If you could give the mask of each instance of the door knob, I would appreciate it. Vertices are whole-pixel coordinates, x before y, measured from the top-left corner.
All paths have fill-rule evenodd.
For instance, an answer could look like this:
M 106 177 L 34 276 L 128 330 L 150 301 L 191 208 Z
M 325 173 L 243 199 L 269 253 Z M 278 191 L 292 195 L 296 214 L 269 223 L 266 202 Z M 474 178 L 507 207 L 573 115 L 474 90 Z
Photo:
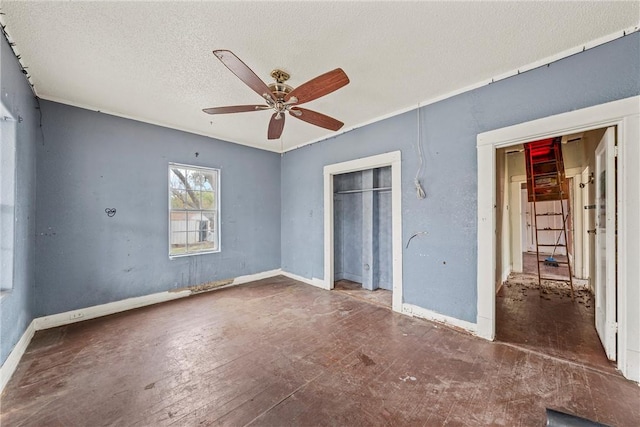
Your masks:
M 587 230 L 587 233 L 592 234 L 596 235 L 594 234 L 596 234 L 596 230 L 595 228 L 591 230 Z

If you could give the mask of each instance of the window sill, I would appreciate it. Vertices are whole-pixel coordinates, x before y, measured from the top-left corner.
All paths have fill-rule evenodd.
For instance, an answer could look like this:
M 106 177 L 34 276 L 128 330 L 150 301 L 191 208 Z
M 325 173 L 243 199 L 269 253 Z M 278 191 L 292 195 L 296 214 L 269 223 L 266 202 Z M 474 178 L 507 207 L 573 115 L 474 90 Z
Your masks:
M 193 256 L 203 255 L 219 253 L 222 251 L 220 250 L 215 250 L 211 251 L 201 252 L 184 254 L 174 255 L 169 255 L 169 259 L 175 259 Z

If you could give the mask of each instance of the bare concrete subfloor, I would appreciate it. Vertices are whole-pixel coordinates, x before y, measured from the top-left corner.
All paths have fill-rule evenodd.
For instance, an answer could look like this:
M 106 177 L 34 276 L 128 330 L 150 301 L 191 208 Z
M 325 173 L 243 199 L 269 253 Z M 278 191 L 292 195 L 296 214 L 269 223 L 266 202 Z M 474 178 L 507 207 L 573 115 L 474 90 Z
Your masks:
M 310 287 L 282 276 L 65 326 L 37 332 L 1 398 L 0 424 L 8 426 L 161 426 L 165 425 L 286 426 L 366 426 L 389 425 L 416 426 L 463 425 L 544 426 L 546 406 L 615 426 L 640 426 L 640 387 L 617 374 L 593 369 L 499 343 L 490 342 L 341 294 Z

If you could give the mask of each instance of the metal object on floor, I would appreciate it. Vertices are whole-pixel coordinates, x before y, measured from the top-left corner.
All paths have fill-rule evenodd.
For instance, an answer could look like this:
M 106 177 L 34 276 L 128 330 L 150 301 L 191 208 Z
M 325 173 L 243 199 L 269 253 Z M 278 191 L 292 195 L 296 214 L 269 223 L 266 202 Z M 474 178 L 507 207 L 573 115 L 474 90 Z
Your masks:
M 546 426 L 553 427 L 607 427 L 606 425 L 573 415 L 566 413 L 547 408 L 546 410 L 547 420 Z

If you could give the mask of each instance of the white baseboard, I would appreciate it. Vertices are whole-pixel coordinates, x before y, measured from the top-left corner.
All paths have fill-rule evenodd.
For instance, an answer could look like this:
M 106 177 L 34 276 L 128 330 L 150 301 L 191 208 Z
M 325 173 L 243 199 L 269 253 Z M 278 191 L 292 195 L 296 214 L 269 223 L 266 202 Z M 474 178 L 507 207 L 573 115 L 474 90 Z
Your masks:
M 502 278 L 501 284 L 508 280 L 508 278 L 511 273 L 511 268 L 506 268 L 502 273 Z
M 188 289 L 184 289 L 177 291 L 167 291 L 113 302 L 65 312 L 34 319 L 36 331 L 65 325 L 81 321 L 92 319 L 146 306 L 169 301 L 190 296 L 194 293 Z M 232 282 L 226 285 L 210 289 L 215 290 L 276 276 L 282 273 L 280 269 L 235 277 Z
M 278 275 L 282 275 L 283 273 L 281 269 L 276 269 L 268 271 L 254 274 L 252 274 L 243 276 L 239 276 L 234 279 L 232 285 L 237 285 L 255 281 L 264 279 L 274 277 Z
M 413 317 L 417 317 L 451 326 L 462 329 L 475 334 L 477 330 L 477 325 L 475 324 L 438 313 L 415 305 L 403 303 L 402 308 L 402 313 L 409 315 Z
M 167 291 L 108 303 L 41 317 L 34 318 L 0 369 L 0 394 L 11 377 L 36 331 L 47 329 L 118 313 L 129 310 L 186 297 L 194 294 L 190 290 L 185 289 L 178 291 Z M 211 290 L 242 284 L 283 274 L 280 269 L 268 271 L 234 278 L 231 283 Z
M 330 284 L 327 284 L 323 279 L 313 278 L 309 279 L 286 271 L 281 271 L 279 274 L 292 279 L 314 286 L 327 290 L 331 289 Z
M 168 291 L 137 297 L 130 298 L 109 303 L 97 305 L 41 317 L 34 319 L 36 331 L 42 330 L 61 326 L 77 322 L 96 318 L 150 305 L 169 301 L 190 296 L 192 293 L 188 290 L 183 290 L 175 292 Z
M 35 319 L 28 326 L 20 339 L 16 344 L 4 363 L 0 368 L 0 395 L 4 389 L 4 388 L 11 378 L 17 367 L 20 360 L 27 348 L 36 331 L 35 324 Z

